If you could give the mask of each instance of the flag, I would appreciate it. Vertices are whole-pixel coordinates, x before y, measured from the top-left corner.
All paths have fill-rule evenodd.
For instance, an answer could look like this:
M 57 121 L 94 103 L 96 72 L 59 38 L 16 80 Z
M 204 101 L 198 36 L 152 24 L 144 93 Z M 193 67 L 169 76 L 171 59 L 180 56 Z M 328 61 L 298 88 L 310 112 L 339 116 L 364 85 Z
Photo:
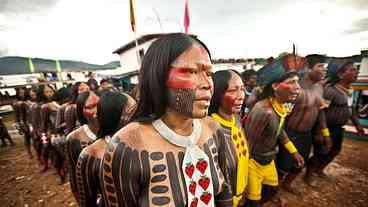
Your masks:
M 28 62 L 29 68 L 30 73 L 34 73 L 35 69 L 31 58 L 28 58 Z
M 134 4 L 134 0 L 129 0 L 130 8 L 130 19 L 131 27 L 133 32 L 136 32 L 136 28 L 135 17 Z
M 56 70 L 59 74 L 60 73 L 62 69 L 61 70 L 61 66 L 59 60 L 55 60 L 56 62 Z
M 185 6 L 184 19 L 184 23 L 185 33 L 188 34 L 188 29 L 190 25 L 190 18 L 189 13 L 188 0 L 185 1 Z

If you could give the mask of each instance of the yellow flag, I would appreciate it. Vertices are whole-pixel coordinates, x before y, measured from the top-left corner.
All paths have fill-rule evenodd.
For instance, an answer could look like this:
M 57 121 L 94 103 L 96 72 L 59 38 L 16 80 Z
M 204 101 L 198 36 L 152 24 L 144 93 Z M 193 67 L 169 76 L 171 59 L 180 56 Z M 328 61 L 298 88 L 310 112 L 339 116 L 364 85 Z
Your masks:
M 31 58 L 29 56 L 28 61 L 29 69 L 30 73 L 34 73 L 35 69 Z
M 132 31 L 135 32 L 136 30 L 135 16 L 134 5 L 134 0 L 129 0 L 130 8 L 130 20 Z
M 59 74 L 60 73 L 62 69 L 61 70 L 61 66 L 59 60 L 56 60 L 56 70 Z

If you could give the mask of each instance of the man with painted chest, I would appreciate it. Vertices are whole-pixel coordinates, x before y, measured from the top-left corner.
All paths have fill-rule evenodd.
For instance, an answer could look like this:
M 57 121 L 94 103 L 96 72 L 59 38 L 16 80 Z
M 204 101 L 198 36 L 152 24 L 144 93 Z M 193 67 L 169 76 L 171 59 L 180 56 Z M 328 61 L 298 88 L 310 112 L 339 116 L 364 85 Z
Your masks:
M 199 40 L 186 35 L 178 33 L 179 34 L 169 34 L 155 41 L 148 50 L 142 62 L 139 85 L 140 97 L 133 121 L 114 135 L 105 153 L 102 166 L 103 192 L 107 198 L 107 206 L 205 206 L 232 206 L 232 196 L 229 188 L 225 181 L 219 164 L 219 160 L 225 160 L 225 156 L 221 152 L 223 136 L 218 123 L 207 117 L 208 109 L 213 92 L 213 82 L 211 78 L 212 65 L 207 47 Z
M 264 85 L 264 89 L 260 95 L 259 100 L 250 112 L 245 125 L 245 133 L 248 140 L 250 151 L 248 182 L 246 193 L 248 199 L 247 206 L 259 206 L 273 197 L 277 191 L 278 182 L 278 178 L 274 160 L 278 151 L 278 144 L 287 149 L 299 167 L 304 165 L 304 160 L 298 152 L 292 142 L 288 139 L 287 135 L 283 129 L 285 118 L 288 115 L 289 111 L 285 104 L 294 101 L 297 97 L 300 91 L 300 87 L 298 81 L 299 79 L 296 72 L 290 71 L 284 69 L 280 70 L 274 69 L 272 66 L 264 69 L 273 71 L 272 74 L 266 71 L 270 75 L 260 76 L 260 82 Z M 265 194 L 261 197 L 262 187 Z

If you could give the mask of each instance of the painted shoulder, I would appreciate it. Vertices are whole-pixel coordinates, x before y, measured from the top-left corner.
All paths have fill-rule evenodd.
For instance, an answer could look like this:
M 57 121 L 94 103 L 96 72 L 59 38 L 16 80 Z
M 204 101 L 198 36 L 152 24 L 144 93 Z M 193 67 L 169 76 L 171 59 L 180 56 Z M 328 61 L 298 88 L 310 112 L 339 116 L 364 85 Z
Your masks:
M 81 138 L 78 138 L 82 135 L 80 134 L 84 132 L 83 131 L 82 127 L 80 127 L 74 130 L 68 134 L 66 140 L 69 141 L 74 140 L 78 140 Z
M 251 112 L 251 113 L 255 113 L 257 114 L 270 116 L 270 115 L 274 114 L 274 112 L 271 106 L 267 100 L 265 99 L 266 100 L 262 100 L 256 103 Z
M 93 157 L 102 159 L 103 156 L 105 151 L 106 142 L 102 139 L 99 139 L 93 143 L 82 150 L 81 154 L 91 156 Z
M 207 127 L 213 130 L 213 131 L 217 131 L 217 130 L 222 128 L 220 124 L 215 120 L 212 117 L 208 116 L 202 119 L 201 120 L 202 124 Z
M 143 134 L 146 134 L 146 132 L 153 131 L 153 128 L 151 124 L 145 124 L 137 122 L 132 122 L 127 125 L 119 130 L 113 137 L 111 141 L 113 142 L 111 143 L 123 143 L 133 148 L 135 148 L 139 149 L 144 146 L 143 141 Z

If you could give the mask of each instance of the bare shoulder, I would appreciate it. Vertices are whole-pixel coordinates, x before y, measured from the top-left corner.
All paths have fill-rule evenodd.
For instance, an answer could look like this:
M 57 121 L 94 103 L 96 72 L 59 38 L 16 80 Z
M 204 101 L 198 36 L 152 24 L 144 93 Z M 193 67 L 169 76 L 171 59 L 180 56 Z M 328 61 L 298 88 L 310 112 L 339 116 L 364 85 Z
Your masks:
M 272 107 L 267 99 L 263 99 L 265 100 L 262 100 L 256 103 L 251 112 L 252 113 L 267 115 L 269 115 L 273 114 L 273 110 Z
M 66 140 L 67 138 L 67 141 L 77 140 L 79 136 L 80 138 L 82 131 L 82 127 L 80 127 L 74 130 L 68 134 Z
M 93 143 L 82 150 L 81 154 L 90 156 L 98 158 L 102 158 L 105 150 L 106 143 L 104 139 L 99 139 Z
M 204 127 L 207 127 L 215 131 L 216 131 L 216 130 L 221 128 L 221 126 L 216 120 L 215 121 L 212 117 L 208 116 L 202 119 L 201 120 L 202 123 Z
M 123 143 L 133 148 L 139 148 L 144 145 L 143 142 L 143 136 L 149 132 L 153 130 L 152 125 L 150 124 L 145 124 L 137 122 L 132 122 L 127 125 L 121 129 L 113 136 L 112 141 L 116 143 Z

